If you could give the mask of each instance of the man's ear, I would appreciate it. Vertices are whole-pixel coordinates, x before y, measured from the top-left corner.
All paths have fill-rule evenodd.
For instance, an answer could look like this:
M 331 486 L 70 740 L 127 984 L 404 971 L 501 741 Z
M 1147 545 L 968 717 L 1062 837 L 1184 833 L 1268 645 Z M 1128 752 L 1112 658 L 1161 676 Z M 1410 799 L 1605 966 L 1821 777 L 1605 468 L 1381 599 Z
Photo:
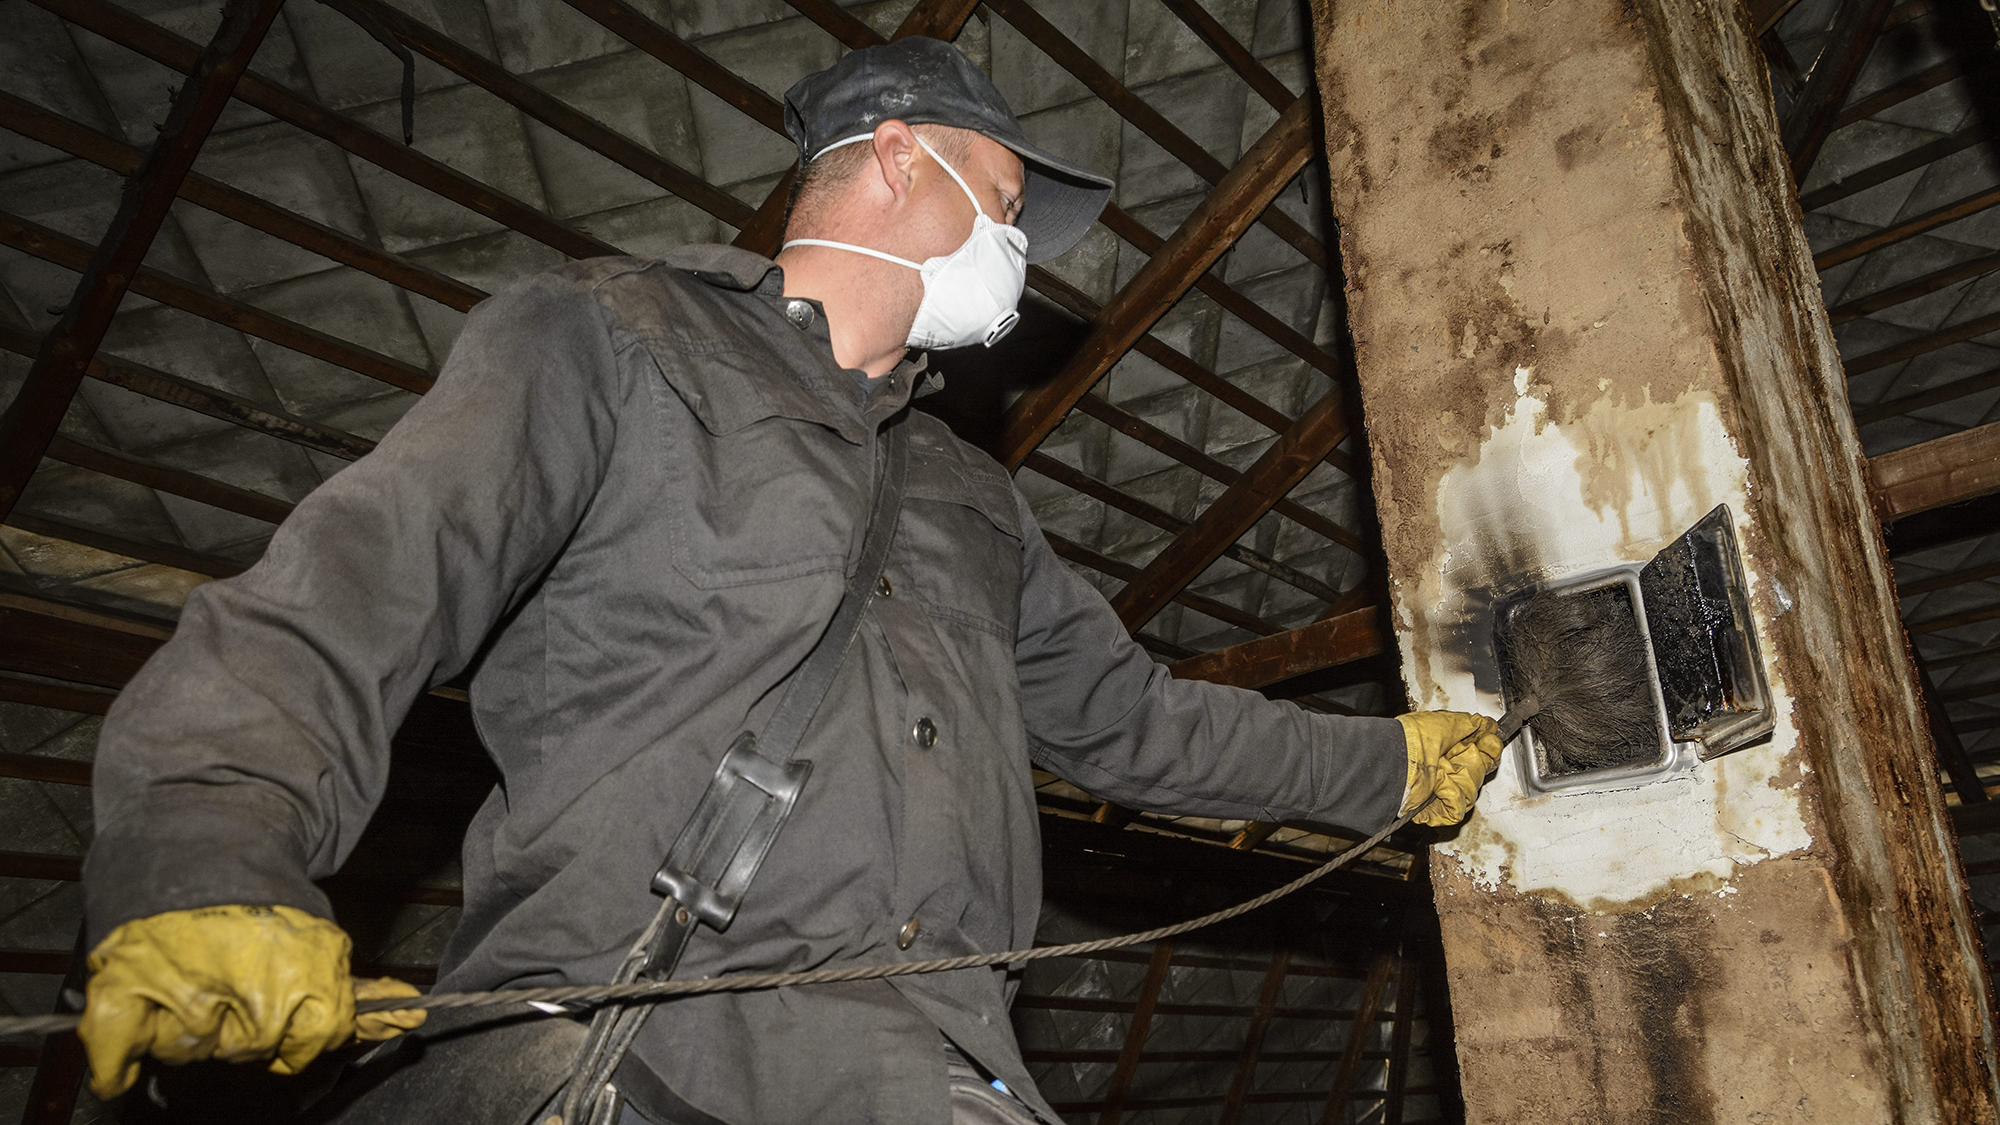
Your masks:
M 897 204 L 907 198 L 914 185 L 914 169 L 920 147 L 912 127 L 898 119 L 890 119 L 877 127 L 873 134 L 872 145 L 875 157 L 875 170 L 883 187 Z

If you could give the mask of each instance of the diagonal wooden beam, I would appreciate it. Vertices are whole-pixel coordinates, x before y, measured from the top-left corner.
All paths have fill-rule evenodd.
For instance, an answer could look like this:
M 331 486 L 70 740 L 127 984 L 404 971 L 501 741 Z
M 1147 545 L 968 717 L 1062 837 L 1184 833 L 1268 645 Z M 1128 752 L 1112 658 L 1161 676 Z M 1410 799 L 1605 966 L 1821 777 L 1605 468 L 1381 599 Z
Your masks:
M 1379 607 L 1370 606 L 1310 625 L 1176 661 L 1168 669 L 1175 678 L 1202 680 L 1250 689 L 1259 688 L 1311 672 L 1377 655 L 1388 650 L 1388 642 L 1381 628 Z
M 442 163 L 254 74 L 245 74 L 234 92 L 242 102 L 318 137 L 409 182 L 486 217 L 573 258 L 619 254 L 619 249 L 568 227 L 531 205 L 465 176 Z M 97 0 L 29 0 L 61 18 L 166 67 L 185 72 L 193 67 L 198 48 L 155 24 Z
M 1155 1008 L 1166 979 L 1172 955 L 1172 943 L 1160 942 L 1154 946 L 1138 995 L 1135 1008 L 1097 1119 L 1097 1125 L 1117 1125 L 1123 1113 L 1123 1106 L 1150 1030 Z
M 1280 950 L 1272 958 L 1261 985 L 1260 993 L 1218 1120 L 1218 1125 L 1236 1125 L 1241 1119 L 1254 1085 L 1256 1068 L 1290 962 L 1290 951 Z
M 1197 517 L 1192 526 L 1157 556 L 1111 602 L 1129 629 L 1137 630 L 1217 558 L 1300 483 L 1349 432 L 1346 396 L 1338 386 L 1321 398 L 1245 472 Z
M 1883 402 L 1855 413 L 1856 425 L 1865 425 L 1891 417 L 1909 413 L 1983 392 L 2000 386 L 2000 369 L 1994 369 L 1977 375 L 1943 384 L 1926 391 Z
M 1843 303 L 1828 310 L 1830 323 L 1837 325 L 1917 299 L 1957 283 L 1986 275 L 2000 269 L 2000 252 L 1982 255 L 1921 275 L 1908 281 L 1887 287 Z
M 46 449 L 47 458 L 270 523 L 279 524 L 288 516 L 293 505 L 266 495 L 197 474 L 57 434 L 52 437 Z
M 1800 205 L 1803 210 L 1813 210 L 1868 189 L 1958 152 L 1988 141 L 1993 136 L 1984 123 L 1979 122 L 1852 173 L 1800 197 Z
M 901 39 L 913 36 L 922 36 L 949 41 L 956 39 L 967 20 L 971 18 L 981 0 L 920 0 L 898 27 L 891 39 Z
M 11 511 L 51 441 L 133 278 L 167 216 L 183 179 L 280 9 L 283 0 L 229 0 L 214 38 L 192 67 L 142 168 L 127 180 L 120 206 L 55 327 L 49 332 L 20 392 L 0 419 L 0 519 Z
M 1989 797 L 1958 733 L 1954 730 L 1942 704 L 1937 686 L 1921 653 L 1912 645 L 1910 651 L 1917 675 L 1919 694 L 1924 706 L 1939 763 L 1964 805 L 1989 801 Z
M 1140 337 L 1133 349 L 1275 433 L 1282 433 L 1293 420 L 1149 333 Z M 1103 306 L 1041 267 L 1030 267 L 1028 285 L 1085 323 L 1095 320 Z M 1211 282 L 1271 321 L 1269 330 L 1262 324 L 1245 320 L 1283 346 L 1291 345 L 1272 331 L 1290 334 L 1306 347 L 1318 352 L 1317 346 L 1216 279 L 1213 273 L 1204 273 L 1196 288 L 1207 293 Z M 1357 467 L 1345 454 L 1335 451 L 1328 455 L 1328 462 L 1348 475 L 1357 475 Z M 1332 356 L 1322 352 L 1328 373 L 1343 370 Z M 1107 207 L 1103 219 L 1115 232 L 1116 207 Z M 1164 241 L 1146 232 L 1152 243 L 1150 248 L 1141 247 L 1150 257 Z
M 1390 1055 L 1384 1100 L 1385 1104 L 1384 1125 L 1403 1125 L 1406 1107 L 1405 1100 L 1409 1093 L 1408 1074 L 1411 1052 L 1414 1012 L 1418 974 L 1409 950 L 1406 945 L 1399 957 L 1397 990 L 1392 1028 Z
M 1367 1043 L 1373 1031 L 1381 1003 L 1394 963 L 1389 954 L 1382 954 L 1375 962 L 1366 981 L 1350 1026 L 1348 1040 L 1321 1116 L 1321 1125 L 1343 1125 L 1347 1120 L 1347 1110 L 1361 1066 L 1367 1054 Z
M 43 537 L 60 540 L 113 554 L 216 578 L 233 576 L 247 570 L 248 564 L 176 546 L 149 541 L 139 541 L 31 512 L 18 506 L 5 520 L 5 525 Z M 9 698 L 4 692 L 0 692 L 0 699 Z
M 1959 571 L 1936 576 L 1926 579 L 1898 583 L 1898 596 L 1904 598 L 2000 577 L 2000 561 L 1994 561 Z
M 2000 491 L 2000 423 L 1992 423 L 1870 458 L 1867 469 L 1875 492 L 1876 504 L 1885 521 L 1975 498 Z
M 1849 379 L 1866 372 L 1895 364 L 2000 330 L 2000 310 L 1854 358 L 1844 365 L 1845 373 Z
M 2000 188 L 1989 188 L 1815 255 L 1814 264 L 1816 269 L 1823 270 L 1866 254 L 1907 240 L 1941 226 L 2000 205 Z
M 1918 636 L 2000 618 L 2000 605 L 1989 605 L 1907 623 L 1906 630 L 1912 636 Z M 1947 694 L 1940 698 L 1955 701 L 1966 697 Z
M 430 371 L 262 310 L 241 301 L 188 285 L 152 268 L 142 266 L 131 271 L 127 286 L 131 292 L 413 393 L 427 393 L 434 381 Z M 84 270 L 93 252 L 88 244 L 17 217 L 0 212 L 0 243 L 69 269 Z
M 86 1067 L 85 1049 L 74 1030 L 44 1039 L 21 1119 L 21 1125 L 67 1125 L 72 1120 Z M 54 1011 L 59 1014 L 75 1013 L 81 1007 L 71 1003 L 70 997 L 79 994 L 85 986 L 87 975 L 86 930 L 80 927 L 60 985 Z
M 1327 376 L 1352 381 L 1351 366 L 1319 346 L 1303 333 L 1292 327 L 1211 272 L 1204 272 L 1196 282 L 1195 288 L 1215 301 L 1219 306 Z M 1100 219 L 1109 230 L 1150 257 L 1160 252 L 1166 241 L 1114 204 L 1106 207 Z M 1329 283 L 1338 287 L 1340 274 L 1337 269 L 1329 272 Z
M 1162 0 L 1163 4 L 1199 37 L 1261 97 L 1274 108 L 1283 111 L 1296 96 L 1260 62 L 1197 0 Z
M 1236 484 L 1243 474 L 1097 396 L 1085 395 L 1077 401 L 1074 410 L 1098 421 L 1226 486 Z M 1280 497 L 1272 507 L 1302 526 L 1357 553 L 1365 552 L 1366 546 L 1359 536 L 1326 517 Z
M 1183 590 L 1173 598 L 1187 607 L 1223 623 L 1267 637 L 1277 635 L 1284 631 L 1269 622 L 1222 602 Z M 1139 574 L 1138 568 L 1111 558 L 1054 533 L 1043 531 L 1044 536 L 1058 557 L 1118 579 L 1129 582 Z
M 1001 442 L 1000 459 L 1011 470 L 1048 435 L 1068 412 L 1236 240 L 1308 159 L 1310 132 L 1306 103 L 1302 99 L 1287 110 L 1163 245 L 1103 309 L 1075 355 L 1050 382 L 1024 395 L 1009 412 Z
M 91 359 L 87 376 L 122 388 L 295 444 L 354 461 L 372 450 L 374 443 L 358 436 L 302 419 L 256 402 L 126 360 L 101 355 Z M 32 357 L 41 345 L 37 335 L 0 324 L 0 349 Z
M 179 187 L 180 197 L 198 206 L 462 312 L 468 311 L 486 296 L 484 292 L 393 253 L 370 246 L 339 231 L 192 171 Z M 144 159 L 144 152 L 87 127 L 0 92 L 0 126 L 125 176 L 135 174 Z
M 1769 31 L 1799 0 L 1748 0 L 1746 5 L 1754 30 L 1760 34 Z
M 1992 63 L 1989 57 L 1951 58 L 1927 68 L 1861 99 L 1852 102 L 1840 110 L 1833 123 L 1835 130 L 1884 111 L 1938 87 L 1962 78 L 1970 79 L 1984 75 Z
M 1796 106 L 1783 124 L 1782 137 L 1796 184 L 1804 182 L 1825 141 L 1835 128 L 1835 119 L 1852 89 L 1852 85 L 1877 38 L 1894 0 L 1845 0 L 1836 16 L 1819 55 L 1812 67 Z
M 1218 186 L 1230 171 L 1224 164 L 1121 83 L 1024 0 L 988 0 L 986 6 L 1077 79 L 1128 122 L 1201 177 Z M 1255 219 L 1321 269 L 1331 271 L 1331 260 L 1325 248 L 1309 231 L 1281 210 L 1260 208 Z
M 1037 451 L 1029 455 L 1022 466 L 1082 494 L 1175 535 L 1185 531 L 1188 522 Z M 1330 604 L 1344 597 L 1341 592 L 1294 568 L 1233 543 L 1225 552 L 1226 557 L 1266 574 Z
M 647 147 L 540 90 L 497 63 L 453 41 L 422 22 L 376 0 L 346 0 L 378 22 L 403 44 L 590 150 L 640 176 L 725 223 L 741 228 L 754 213 L 753 208 Z

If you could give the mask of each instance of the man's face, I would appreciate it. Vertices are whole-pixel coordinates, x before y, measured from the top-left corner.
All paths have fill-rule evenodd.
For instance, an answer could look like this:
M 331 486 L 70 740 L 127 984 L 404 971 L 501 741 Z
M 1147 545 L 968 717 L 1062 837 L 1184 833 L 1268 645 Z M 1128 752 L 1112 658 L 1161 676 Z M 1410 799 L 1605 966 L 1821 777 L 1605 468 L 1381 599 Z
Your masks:
M 938 162 L 924 152 L 917 174 L 918 189 L 913 195 L 922 216 L 917 225 L 923 233 L 924 245 L 912 257 L 916 260 L 947 255 L 958 249 L 972 232 L 975 212 L 971 201 Z M 1018 218 L 1023 203 L 1024 181 L 1022 161 L 1012 151 L 983 135 L 973 134 L 973 144 L 965 157 L 954 160 L 954 166 L 976 196 L 985 213 L 996 222 L 1010 224 Z

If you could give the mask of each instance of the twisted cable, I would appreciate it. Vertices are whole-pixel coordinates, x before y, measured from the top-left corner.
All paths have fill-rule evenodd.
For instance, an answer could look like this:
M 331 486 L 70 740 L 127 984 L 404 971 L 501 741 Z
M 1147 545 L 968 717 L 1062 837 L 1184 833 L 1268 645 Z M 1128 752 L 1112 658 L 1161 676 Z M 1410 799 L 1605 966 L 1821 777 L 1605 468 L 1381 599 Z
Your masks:
M 581 985 L 432 994 L 418 997 L 359 1001 L 356 1014 L 380 1011 L 438 1010 L 527 1004 L 546 1014 L 565 1014 L 573 1008 L 661 1001 L 672 997 L 730 991 L 744 991 L 867 980 L 1015 964 L 1058 957 L 1075 956 L 1163 940 L 1235 918 L 1293 894 L 1374 849 L 1431 802 L 1427 801 L 1380 831 L 1292 881 L 1243 903 L 1180 923 L 1113 937 L 1053 946 L 937 959 L 795 972 L 754 973 L 681 980 L 643 981 L 613 985 Z M 51 1035 L 74 1030 L 79 1020 L 75 1013 L 44 1016 L 0 1018 L 0 1036 Z

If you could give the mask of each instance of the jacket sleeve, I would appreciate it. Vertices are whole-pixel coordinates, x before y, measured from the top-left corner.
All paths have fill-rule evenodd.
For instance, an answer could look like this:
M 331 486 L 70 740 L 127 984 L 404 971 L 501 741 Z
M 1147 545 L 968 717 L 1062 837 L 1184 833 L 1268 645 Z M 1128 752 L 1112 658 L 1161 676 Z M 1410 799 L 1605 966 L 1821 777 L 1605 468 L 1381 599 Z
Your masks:
M 332 874 L 349 854 L 381 797 L 389 770 L 389 738 L 417 695 L 468 666 L 493 624 L 530 591 L 580 520 L 606 469 L 615 434 L 621 374 L 606 318 L 585 284 L 559 273 L 540 275 L 476 307 L 433 388 L 372 452 L 310 494 L 278 529 L 259 563 L 238 577 L 201 586 L 187 601 L 176 633 L 119 695 L 100 736 L 93 791 L 97 832 L 85 865 L 86 909 L 93 943 L 124 921 L 169 910 L 230 903 L 281 904 L 328 916 L 328 902 L 311 880 Z
M 1037 765 L 1097 796 L 1139 810 L 1233 819 L 1319 821 L 1372 832 L 1389 824 L 1400 810 L 1408 763 L 1400 724 L 1392 718 L 1325 716 L 1242 689 L 1194 680 L 1177 680 L 1130 638 L 1106 600 L 1056 558 L 1021 500 L 1025 555 L 1017 659 L 1030 751 Z

